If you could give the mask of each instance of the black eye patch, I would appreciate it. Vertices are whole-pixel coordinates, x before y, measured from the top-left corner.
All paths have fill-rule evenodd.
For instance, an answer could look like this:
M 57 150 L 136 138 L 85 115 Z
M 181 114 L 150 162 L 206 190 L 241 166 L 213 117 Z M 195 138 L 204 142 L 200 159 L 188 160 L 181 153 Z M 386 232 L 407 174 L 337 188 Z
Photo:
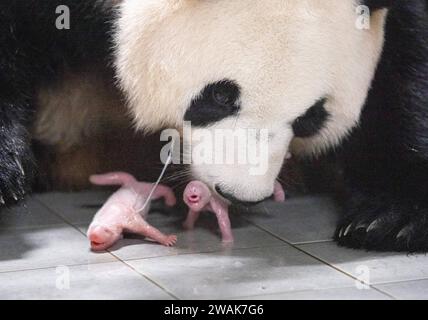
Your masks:
M 308 138 L 316 135 L 319 131 L 323 129 L 325 124 L 328 120 L 330 115 L 325 108 L 326 98 L 322 98 L 324 99 L 319 100 L 310 108 L 306 112 L 306 113 L 295 120 L 292 125 L 293 130 L 296 137 L 304 138 Z
M 234 81 L 228 80 L 223 80 L 218 82 L 207 85 L 202 91 L 200 95 L 191 102 L 190 106 L 186 112 L 184 118 L 185 121 L 190 121 L 193 126 L 206 126 L 237 114 L 240 109 L 238 102 L 240 95 L 240 88 Z

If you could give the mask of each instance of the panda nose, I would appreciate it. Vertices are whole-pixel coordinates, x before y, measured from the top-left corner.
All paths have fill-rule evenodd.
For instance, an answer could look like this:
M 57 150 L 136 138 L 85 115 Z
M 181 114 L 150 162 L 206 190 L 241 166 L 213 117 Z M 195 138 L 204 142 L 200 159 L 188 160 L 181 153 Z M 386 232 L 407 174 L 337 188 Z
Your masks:
M 261 203 L 270 198 L 271 198 L 271 196 L 267 197 L 266 198 L 259 201 L 253 201 L 255 202 L 247 201 L 243 201 L 237 198 L 231 194 L 223 191 L 220 186 L 216 185 L 215 188 L 216 192 L 222 197 L 231 202 L 232 204 L 239 205 L 247 207 L 253 206 Z

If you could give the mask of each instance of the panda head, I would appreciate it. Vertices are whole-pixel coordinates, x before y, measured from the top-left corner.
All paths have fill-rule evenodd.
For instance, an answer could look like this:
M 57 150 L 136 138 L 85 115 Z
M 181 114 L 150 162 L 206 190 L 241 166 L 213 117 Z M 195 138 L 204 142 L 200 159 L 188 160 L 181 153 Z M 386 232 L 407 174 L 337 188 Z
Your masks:
M 248 164 L 235 164 L 214 165 L 199 163 L 192 163 L 193 175 L 211 186 L 226 198 L 248 202 L 256 202 L 272 195 L 275 181 L 288 152 L 303 154 L 319 153 L 328 147 L 336 145 L 358 122 L 383 46 L 387 1 L 318 0 L 125 0 L 121 5 L 116 37 L 116 65 L 119 81 L 125 93 L 138 127 L 147 130 L 169 127 L 182 127 L 184 120 L 191 121 L 193 135 L 201 130 L 232 129 L 266 129 L 269 133 L 268 168 L 263 174 L 249 174 Z M 359 28 L 358 23 L 365 11 L 363 4 L 373 9 L 370 16 L 365 17 L 370 28 Z M 219 152 L 213 144 L 213 153 Z

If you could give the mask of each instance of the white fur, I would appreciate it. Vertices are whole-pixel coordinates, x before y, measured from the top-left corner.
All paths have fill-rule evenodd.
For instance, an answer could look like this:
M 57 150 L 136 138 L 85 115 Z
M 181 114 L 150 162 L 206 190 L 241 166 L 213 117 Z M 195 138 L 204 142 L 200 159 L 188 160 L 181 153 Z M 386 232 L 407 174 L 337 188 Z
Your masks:
M 116 64 L 119 81 L 127 97 L 138 127 L 142 129 L 156 129 L 167 126 L 181 127 L 183 116 L 191 101 L 207 84 L 224 79 L 234 80 L 242 88 L 241 101 L 242 109 L 238 117 L 220 121 L 213 128 L 228 127 L 269 129 L 275 138 L 271 141 L 269 169 L 264 177 L 250 177 L 245 166 L 219 166 L 194 165 L 193 171 L 197 177 L 207 183 L 219 184 L 242 200 L 260 200 L 272 193 L 273 184 L 291 144 L 293 153 L 320 152 L 329 146 L 337 144 L 358 121 L 379 57 L 383 43 L 383 28 L 386 12 L 382 10 L 372 15 L 371 30 L 358 30 L 355 25 L 357 4 L 351 0 L 125 0 L 121 6 L 117 37 L 117 59 Z M 332 116 L 328 124 L 316 137 L 308 139 L 293 139 L 291 123 L 324 95 L 328 98 L 326 108 Z

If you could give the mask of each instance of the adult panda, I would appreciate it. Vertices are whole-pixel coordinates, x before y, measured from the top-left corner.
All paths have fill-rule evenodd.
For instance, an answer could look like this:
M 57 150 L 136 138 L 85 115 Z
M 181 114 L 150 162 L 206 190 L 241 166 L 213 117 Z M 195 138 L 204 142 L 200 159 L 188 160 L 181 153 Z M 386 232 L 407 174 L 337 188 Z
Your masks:
M 138 127 L 147 130 L 168 126 L 181 127 L 184 120 L 192 121 L 193 131 L 238 128 L 270 129 L 269 169 L 263 176 L 250 176 L 247 165 L 218 165 L 192 164 L 192 172 L 197 178 L 212 186 L 220 195 L 234 202 L 257 202 L 271 196 L 276 178 L 289 151 L 300 156 L 319 154 L 342 145 L 347 193 L 345 213 L 339 224 L 335 238 L 341 245 L 365 249 L 423 251 L 428 249 L 428 106 L 428 12 L 426 0 L 253 0 L 175 0 L 125 0 L 120 7 L 116 38 L 116 72 Z M 362 4 L 371 9 L 370 28 L 356 28 Z

